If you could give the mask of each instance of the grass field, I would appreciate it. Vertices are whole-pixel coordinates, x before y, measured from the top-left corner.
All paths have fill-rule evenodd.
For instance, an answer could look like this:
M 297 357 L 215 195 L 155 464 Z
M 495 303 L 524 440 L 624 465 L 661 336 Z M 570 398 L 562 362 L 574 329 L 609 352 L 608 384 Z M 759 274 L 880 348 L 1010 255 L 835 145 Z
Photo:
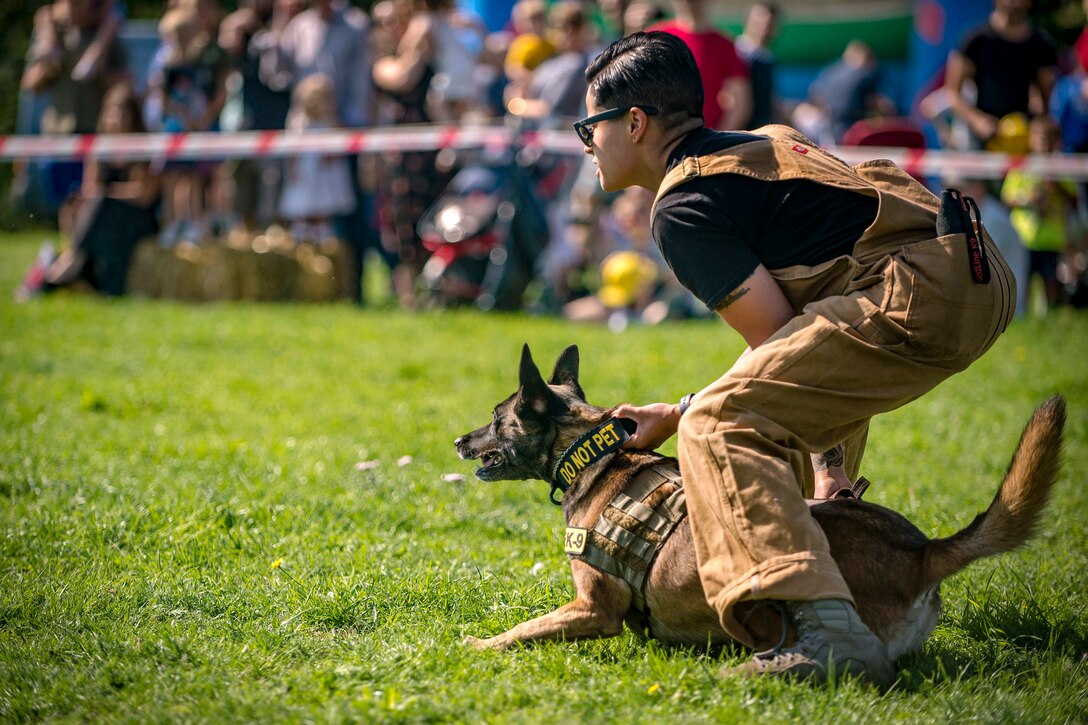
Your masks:
M 551 319 L 455 312 L 409 315 L 387 307 L 180 304 L 61 295 L 17 307 L 10 295 L 37 248 L 35 237 L 9 235 L 0 239 L 0 720 L 188 721 L 743 722 L 1088 722 L 1088 315 L 1064 311 L 1047 319 L 1017 322 L 982 361 L 920 401 L 875 421 L 863 472 L 875 482 L 866 498 L 902 511 L 927 533 L 948 536 L 988 505 L 1030 412 L 1047 396 L 1062 392 L 1069 402 L 1065 465 L 1039 537 L 1018 553 L 977 563 L 944 584 L 945 614 L 923 653 L 900 662 L 900 684 L 885 696 L 852 683 L 834 689 L 722 680 L 715 673 L 745 654 L 669 650 L 626 634 L 613 640 L 536 646 L 502 653 L 476 653 L 459 644 L 466 634 L 488 636 L 566 602 L 572 591 L 561 543 L 562 519 L 543 482 L 480 484 L 454 453 L 453 438 L 487 421 L 492 405 L 515 389 L 519 345 L 528 340 L 545 369 L 568 342 L 581 345 L 584 387 L 592 402 L 675 400 L 724 372 L 744 344 L 719 323 L 680 324 L 619 334 Z

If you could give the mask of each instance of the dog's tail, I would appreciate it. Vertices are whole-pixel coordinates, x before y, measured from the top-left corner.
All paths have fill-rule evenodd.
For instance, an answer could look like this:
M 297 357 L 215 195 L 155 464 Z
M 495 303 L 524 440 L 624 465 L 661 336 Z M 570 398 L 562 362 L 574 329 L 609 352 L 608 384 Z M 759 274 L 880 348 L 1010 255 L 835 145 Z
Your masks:
M 965 528 L 950 537 L 932 540 L 925 549 L 923 563 L 923 578 L 928 588 L 980 558 L 1013 550 L 1027 541 L 1033 534 L 1039 519 L 1048 501 L 1059 470 L 1065 414 L 1065 400 L 1060 396 L 1054 396 L 1039 406 L 1026 426 L 997 494 L 986 511 Z

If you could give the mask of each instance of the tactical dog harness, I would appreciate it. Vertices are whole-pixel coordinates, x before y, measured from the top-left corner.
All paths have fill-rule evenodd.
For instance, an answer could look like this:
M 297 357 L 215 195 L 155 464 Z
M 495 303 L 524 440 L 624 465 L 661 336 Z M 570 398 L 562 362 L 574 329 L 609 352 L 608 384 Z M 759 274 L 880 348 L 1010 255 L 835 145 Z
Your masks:
M 644 596 L 647 574 L 668 537 L 687 514 L 685 497 L 679 472 L 666 465 L 659 464 L 640 471 L 609 503 L 592 529 L 567 527 L 564 537 L 564 549 L 571 558 L 583 560 L 595 568 L 623 579 L 632 587 L 632 607 L 645 617 L 648 613 Z
M 641 634 L 649 632 L 649 615 L 644 592 L 648 573 L 669 536 L 687 515 L 686 500 L 680 473 L 669 465 L 660 463 L 644 469 L 634 476 L 606 507 L 592 529 L 567 527 L 564 533 L 564 550 L 571 559 L 579 559 L 599 570 L 623 579 L 632 588 L 632 606 L 642 617 Z M 554 497 L 555 490 L 566 492 L 576 476 L 582 469 L 622 445 L 630 437 L 619 420 L 612 418 L 591 430 L 572 443 L 557 462 L 553 470 L 552 501 L 560 504 Z M 861 476 L 851 489 L 841 489 L 833 498 L 860 498 L 871 483 Z
M 568 527 L 564 534 L 564 549 L 571 558 L 583 560 L 595 568 L 623 579 L 632 589 L 633 607 L 645 617 L 648 613 L 644 597 L 646 578 L 652 564 L 670 534 L 686 515 L 686 503 L 679 472 L 666 465 L 659 464 L 644 469 L 634 476 L 606 507 L 592 529 Z M 573 442 L 555 464 L 552 477 L 552 502 L 559 503 L 554 496 L 556 489 L 565 493 L 579 472 L 620 446 L 630 437 L 621 420 L 610 418 Z

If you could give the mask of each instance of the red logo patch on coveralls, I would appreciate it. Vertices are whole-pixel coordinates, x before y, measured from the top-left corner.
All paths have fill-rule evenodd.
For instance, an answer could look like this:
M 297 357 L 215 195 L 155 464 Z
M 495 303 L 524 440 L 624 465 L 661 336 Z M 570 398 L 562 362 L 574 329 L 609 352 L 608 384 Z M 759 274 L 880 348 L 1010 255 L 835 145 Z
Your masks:
M 801 154 L 808 154 L 808 149 L 802 146 L 798 145 L 794 145 L 791 150 Z

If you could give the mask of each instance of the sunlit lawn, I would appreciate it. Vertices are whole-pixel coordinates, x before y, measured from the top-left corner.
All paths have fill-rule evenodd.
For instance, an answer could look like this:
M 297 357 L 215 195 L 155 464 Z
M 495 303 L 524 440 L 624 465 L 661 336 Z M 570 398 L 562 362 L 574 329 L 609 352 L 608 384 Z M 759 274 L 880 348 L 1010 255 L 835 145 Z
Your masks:
M 515 388 L 518 350 L 528 340 L 544 368 L 568 342 L 581 345 L 584 385 L 592 402 L 674 400 L 720 375 L 744 347 L 740 339 L 713 321 L 631 329 L 621 334 L 546 318 L 458 313 L 403 314 L 389 306 L 199 305 L 66 294 L 15 306 L 10 296 L 37 247 L 36 235 L 8 235 L 0 247 L 0 720 L 272 721 L 755 722 L 1085 722 L 1088 713 L 1088 314 L 1062 311 L 1045 320 L 1018 321 L 987 357 L 922 400 L 874 422 L 864 473 L 875 482 L 867 498 L 903 511 L 926 533 L 950 535 L 989 503 L 1031 409 L 1052 393 L 1066 394 L 1070 410 L 1064 470 L 1040 535 L 1019 553 L 977 563 L 944 585 L 945 614 L 924 652 L 900 662 L 901 683 L 887 696 L 851 684 L 836 690 L 720 679 L 716 671 L 746 655 L 672 651 L 632 637 L 480 654 L 461 646 L 464 635 L 489 635 L 564 603 L 572 593 L 561 544 L 562 520 L 543 483 L 480 484 L 454 455 L 453 438 L 487 420 L 492 406 Z

